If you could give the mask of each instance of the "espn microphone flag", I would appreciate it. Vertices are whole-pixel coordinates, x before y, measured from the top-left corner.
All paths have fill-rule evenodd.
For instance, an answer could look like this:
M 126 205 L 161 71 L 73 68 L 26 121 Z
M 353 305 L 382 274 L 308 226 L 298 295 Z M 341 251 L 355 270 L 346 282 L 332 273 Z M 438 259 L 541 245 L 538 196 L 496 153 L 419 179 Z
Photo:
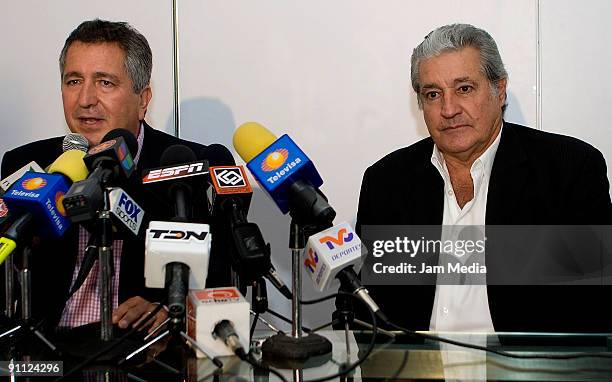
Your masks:
M 160 167 L 148 170 L 143 177 L 142 183 L 145 184 L 167 181 L 188 177 L 208 174 L 208 161 L 204 160 L 199 160 L 191 162 L 177 165 L 172 165 Z
M 57 237 L 62 236 L 68 227 L 70 222 L 67 218 L 62 202 L 65 194 L 69 190 L 69 185 L 64 176 L 56 174 L 51 174 L 28 172 L 6 192 L 3 198 L 11 213 L 18 214 L 32 213 L 38 217 L 43 216 L 37 220 L 41 227 L 40 232 L 42 236 L 50 236 Z
M 312 279 L 316 289 L 321 292 L 332 287 L 337 289 L 340 284 L 336 277 L 338 273 L 351 265 L 357 274 L 362 264 L 362 250 L 365 251 L 359 238 L 350 225 L 346 222 L 342 222 L 328 229 L 311 236 L 302 254 L 304 267 L 306 272 Z

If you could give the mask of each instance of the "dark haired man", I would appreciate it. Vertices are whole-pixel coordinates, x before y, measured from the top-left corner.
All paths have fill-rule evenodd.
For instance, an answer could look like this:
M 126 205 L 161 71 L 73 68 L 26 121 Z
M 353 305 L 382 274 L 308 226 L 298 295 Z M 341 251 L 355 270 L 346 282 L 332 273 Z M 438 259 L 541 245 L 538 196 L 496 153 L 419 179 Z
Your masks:
M 202 154 L 206 146 L 180 139 L 151 128 L 144 120 L 152 93 L 150 82 L 152 66 L 152 53 L 145 37 L 127 23 L 96 20 L 82 22 L 67 38 L 59 59 L 62 95 L 65 119 L 70 130 L 83 135 L 93 147 L 110 131 L 119 128 L 129 130 L 137 138 L 138 150 L 134 158 L 137 172 L 158 166 L 161 155 L 166 148 L 175 144 L 186 145 L 197 154 Z M 67 294 L 79 271 L 89 234 L 84 228 L 73 225 L 61 239 L 49 240 L 34 246 L 35 256 L 33 267 L 33 317 L 47 318 L 49 327 L 76 327 L 99 320 L 97 280 L 97 262 L 81 287 L 66 301 Z M 124 328 L 134 324 L 153 308 L 160 294 L 144 287 L 144 237 L 114 240 L 113 322 Z M 28 162 L 34 160 L 43 167 L 49 164 L 62 153 L 62 136 L 31 143 L 6 152 L 2 161 L 2 177 L 10 174 Z M 230 278 L 230 265 L 222 256 L 212 256 L 210 263 L 210 269 L 207 285 L 228 285 Z M 150 216 L 159 213 L 161 220 L 167 220 L 155 198 L 144 197 L 137 189 L 133 196 Z M 224 148 L 214 156 L 220 164 L 234 164 L 233 156 Z M 150 329 L 165 320 L 166 313 L 162 309 Z

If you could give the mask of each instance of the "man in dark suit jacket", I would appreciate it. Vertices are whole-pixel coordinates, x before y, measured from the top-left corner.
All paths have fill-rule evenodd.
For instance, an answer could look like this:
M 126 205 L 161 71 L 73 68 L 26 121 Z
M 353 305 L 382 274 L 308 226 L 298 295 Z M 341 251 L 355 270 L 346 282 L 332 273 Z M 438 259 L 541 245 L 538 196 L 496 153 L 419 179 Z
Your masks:
M 577 139 L 535 130 L 503 121 L 502 116 L 505 108 L 507 75 L 493 39 L 484 31 L 469 25 L 454 24 L 436 29 L 415 49 L 412 59 L 412 81 L 431 136 L 412 145 L 389 154 L 366 170 L 362 183 L 356 229 L 361 234 L 370 225 L 432 225 L 453 224 L 470 213 L 472 224 L 503 225 L 612 224 L 612 208 L 604 158 L 595 148 Z M 551 331 L 592 332 L 612 330 L 612 318 L 607 315 L 604 302 L 611 289 L 604 286 L 489 285 L 484 296 L 474 302 L 470 294 L 464 294 L 456 287 L 444 290 L 432 284 L 409 286 L 368 285 L 369 291 L 392 321 L 414 330 L 429 330 L 443 297 L 438 294 L 447 293 L 445 302 L 466 298 L 466 303 L 489 310 L 494 331 Z M 475 163 L 480 161 L 487 168 L 486 161 L 490 162 L 490 174 L 483 172 L 484 185 L 479 190 L 474 179 Z M 464 312 L 453 318 L 454 323 L 482 319 Z M 486 256 L 487 265 L 497 260 Z M 441 158 L 438 169 L 435 158 Z
M 160 158 L 167 147 L 178 144 L 191 148 L 198 157 L 211 160 L 211 165 L 234 164 L 232 154 L 221 145 L 208 146 L 183 140 L 152 128 L 143 121 L 151 96 L 150 79 L 152 64 L 152 54 L 145 37 L 126 23 L 93 20 L 81 23 L 67 39 L 60 58 L 64 112 L 68 126 L 72 132 L 80 133 L 89 141 L 90 147 L 99 143 L 106 133 L 119 127 L 132 132 L 139 142 L 135 179 L 126 190 L 145 210 L 144 228 L 152 219 L 167 220 L 171 217 L 170 207 L 164 195 L 159 195 L 144 189 L 137 184 L 143 170 L 160 166 Z M 78 253 L 79 228 L 73 224 L 62 238 L 33 243 L 33 318 L 47 318 L 47 327 L 58 326 L 72 280 Z M 139 237 L 124 237 L 120 263 L 118 307 L 113 313 L 113 322 L 124 328 L 134 323 L 154 307 L 151 303 L 160 300 L 160 291 L 144 288 L 144 229 Z M 62 136 L 30 143 L 5 153 L 2 162 L 2 178 L 8 175 L 33 160 L 43 167 L 54 161 L 62 152 Z M 220 251 L 224 240 L 214 240 L 207 285 L 214 286 L 228 285 L 231 279 L 229 262 Z M 167 315 L 162 309 L 156 318 L 155 324 L 162 322 Z M 194 199 L 205 197 L 205 190 L 197 190 Z M 217 227 L 216 221 L 209 220 L 213 236 Z

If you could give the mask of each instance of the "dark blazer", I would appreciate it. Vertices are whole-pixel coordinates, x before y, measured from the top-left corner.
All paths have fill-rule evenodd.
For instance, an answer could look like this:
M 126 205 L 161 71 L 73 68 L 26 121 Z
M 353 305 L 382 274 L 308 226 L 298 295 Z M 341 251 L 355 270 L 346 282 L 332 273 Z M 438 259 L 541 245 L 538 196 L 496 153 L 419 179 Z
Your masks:
M 553 224 L 612 224 L 612 208 L 604 158 L 598 150 L 578 139 L 540 131 L 504 121 L 501 139 L 494 161 L 489 185 L 486 212 L 486 225 Z M 434 140 L 426 138 L 408 147 L 400 149 L 384 157 L 366 170 L 362 182 L 357 219 L 358 234 L 364 225 L 441 225 L 443 216 L 444 182 L 431 161 Z M 562 331 L 581 332 L 612 331 L 612 317 L 605 313 L 606 300 L 612 289 L 602 286 L 512 286 L 488 285 L 488 299 L 494 326 L 497 331 Z M 435 291 L 435 285 L 403 286 L 372 286 L 367 288 L 392 321 L 417 330 L 428 330 L 433 306 Z
M 59 321 L 65 302 L 64 300 L 70 286 L 77 256 L 78 238 L 78 228 L 73 224 L 62 238 L 55 240 L 46 240 L 33 247 L 32 279 L 33 283 L 33 317 L 38 318 L 47 318 L 47 327 L 55 327 Z M 153 128 L 144 123 L 144 137 L 142 150 L 136 170 L 138 174 L 147 169 L 159 167 L 161 155 L 166 148 L 175 144 L 185 145 L 192 149 L 199 158 L 205 159 L 212 152 L 211 165 L 233 165 L 234 160 L 230 152 L 221 145 L 206 146 L 196 143 L 180 139 Z M 158 301 L 162 295 L 160 290 L 145 288 L 144 269 L 144 228 L 138 237 L 124 237 L 121 259 L 119 291 L 119 304 L 131 297 L 139 295 L 153 301 Z M 34 161 L 44 167 L 53 162 L 62 152 L 63 136 L 30 143 L 6 152 L 3 157 L 1 172 L 3 178 L 29 162 Z M 169 220 L 172 212 L 166 196 L 157 192 L 152 192 L 139 184 L 141 177 L 136 175 L 133 182 L 123 188 L 145 209 L 145 219 L 142 224 L 146 229 L 150 220 Z M 217 240 L 213 240 L 207 286 L 225 286 L 230 284 L 230 263 L 224 254 L 224 240 Z M 211 224 L 211 232 L 216 239 L 222 235 L 215 237 L 216 221 L 209 219 L 200 219 Z M 194 198 L 205 198 L 205 191 L 201 190 Z M 5 289 L 3 280 L 0 284 L 0 289 Z M 0 277 L 4 279 L 4 269 Z

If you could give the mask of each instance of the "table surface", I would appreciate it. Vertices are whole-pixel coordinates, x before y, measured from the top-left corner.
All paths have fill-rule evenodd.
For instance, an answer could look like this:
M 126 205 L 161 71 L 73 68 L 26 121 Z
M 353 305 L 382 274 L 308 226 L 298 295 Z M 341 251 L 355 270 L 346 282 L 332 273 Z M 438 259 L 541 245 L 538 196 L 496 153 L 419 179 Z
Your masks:
M 427 339 L 396 333 L 394 339 L 378 332 L 374 350 L 366 360 L 348 375 L 354 380 L 386 380 L 393 379 L 416 380 L 479 381 L 483 380 L 506 381 L 612 381 L 612 334 L 512 333 L 479 334 L 461 333 L 442 333 L 420 332 L 426 334 L 487 347 L 520 355 L 566 355 L 576 353 L 592 353 L 605 354 L 609 358 L 589 357 L 570 359 L 519 359 L 460 347 Z M 185 380 L 190 381 L 243 380 L 281 380 L 276 376 L 261 370 L 255 371 L 248 363 L 240 361 L 237 357 L 223 357 L 224 367 L 220 371 L 207 359 L 178 357 L 176 349 L 167 349 L 161 352 L 157 349 L 155 358 L 147 357 L 146 362 L 119 369 L 110 361 L 103 365 L 88 368 L 88 375 L 96 380 L 100 375 L 106 380 L 128 381 Z M 289 380 L 302 379 L 307 381 L 337 373 L 347 362 L 352 363 L 364 355 L 373 333 L 360 331 L 350 332 L 348 338 L 349 347 L 348 356 L 345 332 L 326 330 L 318 332 L 332 342 L 333 350 L 330 359 L 322 360 L 318 366 L 306 368 L 298 372 L 288 369 L 275 368 Z M 254 343 L 260 345 L 269 332 L 256 332 Z M 41 354 L 31 359 L 53 359 L 52 355 Z M 72 362 L 65 362 L 64 371 L 76 364 Z M 173 369 L 183 370 L 178 375 Z

